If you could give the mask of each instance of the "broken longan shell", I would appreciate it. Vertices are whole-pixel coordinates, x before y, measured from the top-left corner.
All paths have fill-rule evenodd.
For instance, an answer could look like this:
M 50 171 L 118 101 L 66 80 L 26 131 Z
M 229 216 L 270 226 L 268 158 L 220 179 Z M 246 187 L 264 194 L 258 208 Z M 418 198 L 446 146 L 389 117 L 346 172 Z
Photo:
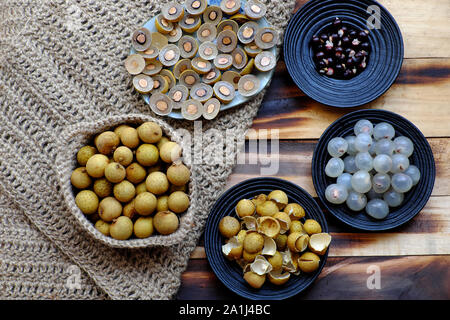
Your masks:
M 311 235 L 308 246 L 310 250 L 316 254 L 321 255 L 325 254 L 331 242 L 331 236 L 327 233 L 318 233 Z

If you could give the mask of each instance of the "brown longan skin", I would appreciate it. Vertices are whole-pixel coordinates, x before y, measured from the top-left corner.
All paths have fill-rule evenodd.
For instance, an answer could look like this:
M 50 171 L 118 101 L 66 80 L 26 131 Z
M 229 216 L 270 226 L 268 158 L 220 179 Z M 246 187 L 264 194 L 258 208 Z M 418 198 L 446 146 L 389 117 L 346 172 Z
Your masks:
M 122 206 L 118 200 L 113 197 L 108 197 L 103 199 L 100 203 L 98 207 L 98 213 L 102 220 L 107 221 L 105 222 L 110 222 L 119 217 L 122 213 Z
M 265 282 L 266 278 L 266 275 L 259 275 L 253 272 L 254 271 L 249 271 L 244 274 L 244 280 L 252 287 L 256 289 L 260 289 Z
M 100 219 L 95 224 L 95 228 L 100 231 L 100 232 L 106 236 L 109 236 L 110 234 L 110 223 L 108 223 Z
M 121 216 L 114 220 L 110 227 L 110 233 L 111 237 L 117 240 L 126 240 L 130 238 L 133 233 L 133 222 L 128 217 L 124 216 Z
M 298 260 L 298 266 L 302 272 L 310 273 L 313 272 L 317 270 L 319 266 L 320 260 L 319 256 L 311 252 L 306 252 L 300 256 Z
M 80 167 L 75 169 L 72 173 L 71 178 L 71 182 L 73 186 L 79 189 L 85 189 L 89 187 L 91 185 L 92 181 L 91 177 L 89 176 L 85 167 Z
M 187 194 L 181 191 L 177 191 L 177 192 L 172 193 L 168 198 L 167 202 L 169 210 L 179 214 L 180 213 L 185 212 L 188 208 L 190 204 L 189 198 Z
M 121 130 L 120 139 L 123 145 L 131 149 L 137 148 L 140 143 L 140 141 L 138 133 L 136 129 L 132 127 L 127 127 Z
M 140 139 L 146 143 L 155 143 L 159 142 L 162 137 L 162 130 L 160 126 L 154 122 L 146 122 L 142 124 L 137 128 L 137 131 Z
M 241 229 L 241 226 L 239 222 L 236 218 L 229 216 L 225 216 L 220 220 L 219 225 L 219 231 L 222 235 L 223 236 L 227 238 L 230 238 L 238 234 Z
M 155 196 L 152 193 L 148 192 L 144 192 L 138 195 L 137 195 L 134 201 L 135 201 L 135 209 L 140 215 L 145 216 L 151 215 L 155 210 L 157 205 L 157 200 Z
M 145 169 L 139 164 L 135 162 L 131 164 L 126 168 L 126 179 L 131 182 L 135 184 L 138 184 L 145 180 L 147 173 Z
M 319 223 L 315 220 L 311 219 L 307 219 L 303 225 L 303 227 L 306 233 L 308 233 L 308 235 L 311 235 L 317 233 L 321 233 L 322 231 L 322 229 Z
M 77 195 L 75 199 L 76 204 L 83 213 L 87 215 L 94 214 L 99 206 L 99 201 L 97 196 L 93 191 L 89 190 L 81 190 Z
M 107 180 L 113 183 L 119 183 L 125 179 L 126 175 L 126 171 L 124 167 L 120 164 L 116 162 L 111 162 L 105 167 L 105 171 L 104 173 Z
M 126 216 L 131 219 L 134 219 L 137 215 L 137 213 L 135 209 L 135 201 L 134 199 L 128 203 L 124 205 L 122 214 L 125 216 Z
M 114 195 L 116 199 L 123 203 L 126 203 L 130 201 L 134 198 L 136 194 L 135 187 L 132 183 L 126 180 L 124 180 L 114 186 L 113 191 Z
M 113 191 L 113 184 L 110 182 L 105 178 L 103 178 L 95 180 L 93 187 L 94 192 L 100 197 L 103 198 L 107 197 L 111 195 Z
M 168 211 L 162 211 L 164 212 L 159 212 L 154 216 L 153 223 L 155 228 L 160 234 L 165 235 L 171 234 L 177 230 L 179 225 L 179 221 L 178 218 L 175 213 Z
M 162 172 L 151 172 L 153 173 L 149 174 L 146 180 L 146 187 L 148 191 L 156 195 L 160 195 L 166 193 L 169 188 L 169 182 L 166 175 Z
M 113 157 L 114 161 L 126 167 L 132 163 L 134 155 L 131 149 L 125 146 L 119 146 L 114 152 Z
M 167 170 L 167 177 L 171 184 L 175 185 L 176 186 L 182 186 L 188 183 L 190 179 L 190 171 L 188 167 L 183 164 L 172 164 Z
M 95 147 L 91 146 L 85 146 L 81 148 L 80 149 L 77 154 L 77 162 L 78 162 L 80 166 L 85 166 L 90 157 L 97 153 L 97 149 Z
M 89 159 L 86 164 L 86 168 L 87 172 L 91 177 L 96 178 L 100 178 L 104 176 L 104 171 L 106 167 L 109 163 L 109 158 L 102 154 L 96 154 L 89 158 Z
M 108 155 L 112 154 L 116 148 L 117 148 L 120 143 L 120 140 L 118 136 L 114 132 L 110 131 L 105 131 L 97 136 L 95 139 L 95 144 L 97 149 L 101 154 Z
M 177 160 L 181 157 L 182 150 L 180 146 L 175 142 L 169 141 L 162 145 L 160 151 L 160 156 L 162 160 L 163 161 L 167 163 L 172 163 Z
M 248 252 L 249 253 L 254 253 L 258 252 L 262 250 L 264 245 L 264 238 L 261 234 L 254 232 L 248 234 L 247 235 L 244 241 L 244 250 Z
M 134 234 L 137 238 L 144 239 L 142 238 L 147 238 L 152 235 L 154 231 L 153 222 L 153 218 L 151 217 L 140 217 L 135 221 L 134 226 Z
M 137 148 L 136 153 L 136 158 L 137 162 L 143 166 L 147 166 L 145 167 L 156 165 L 154 164 L 158 163 L 159 157 L 159 152 L 157 147 L 151 144 L 142 144 Z

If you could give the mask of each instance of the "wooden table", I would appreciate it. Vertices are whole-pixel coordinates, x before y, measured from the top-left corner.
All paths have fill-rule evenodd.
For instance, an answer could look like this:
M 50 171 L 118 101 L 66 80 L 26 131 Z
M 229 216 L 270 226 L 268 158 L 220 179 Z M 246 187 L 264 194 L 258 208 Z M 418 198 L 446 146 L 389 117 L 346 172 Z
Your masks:
M 259 112 L 254 122 L 253 129 L 280 129 L 280 167 L 277 176 L 295 182 L 317 198 L 311 176 L 311 160 L 315 144 L 323 131 L 336 119 L 349 112 L 364 108 L 375 108 L 393 111 L 412 121 L 426 136 L 432 148 L 436 162 L 437 176 L 432 196 L 423 211 L 408 223 L 390 232 L 382 233 L 354 232 L 325 212 L 333 240 L 327 264 L 314 284 L 305 292 L 294 299 L 450 299 L 450 31 L 450 2 L 446 0 L 382 0 L 381 2 L 397 20 L 403 34 L 405 47 L 405 59 L 399 78 L 389 91 L 377 100 L 362 107 L 342 110 L 324 106 L 305 96 L 293 83 L 282 60 L 278 64 L 274 78 Z M 229 299 L 237 297 L 216 278 L 208 264 L 201 241 L 191 258 L 187 271 L 182 275 L 182 285 L 178 295 L 178 299 Z M 260 165 L 237 165 L 227 183 L 229 187 L 245 179 L 259 176 Z M 369 289 L 366 284 L 374 269 L 380 270 L 381 289 Z M 298 0 L 295 10 L 299 9 L 306 1 Z

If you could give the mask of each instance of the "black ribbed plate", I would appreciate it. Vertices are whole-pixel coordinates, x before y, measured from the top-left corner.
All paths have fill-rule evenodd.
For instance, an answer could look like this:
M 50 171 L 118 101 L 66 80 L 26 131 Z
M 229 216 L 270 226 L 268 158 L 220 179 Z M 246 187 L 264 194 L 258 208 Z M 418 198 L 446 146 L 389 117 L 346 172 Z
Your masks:
M 322 135 L 314 151 L 312 162 L 312 176 L 315 189 L 321 201 L 331 214 L 346 224 L 360 230 L 377 231 L 393 229 L 409 221 L 422 210 L 431 195 L 434 184 L 436 172 L 434 159 L 431 148 L 426 139 L 417 127 L 406 119 L 395 113 L 382 110 L 373 109 L 369 110 L 361 110 L 350 113 L 337 120 L 328 127 Z M 328 153 L 327 148 L 328 142 L 335 137 L 343 137 L 354 134 L 353 129 L 357 121 L 363 119 L 370 120 L 374 125 L 381 122 L 387 122 L 394 126 L 397 136 L 405 136 L 411 139 L 414 145 L 414 152 L 409 159 L 411 164 L 417 165 L 421 173 L 421 178 L 418 184 L 411 189 L 405 196 L 403 204 L 397 208 L 390 208 L 390 212 L 386 218 L 382 220 L 373 219 L 363 211 L 356 213 L 347 208 L 346 204 L 335 205 L 328 202 L 325 197 L 325 190 L 328 185 L 335 183 L 336 179 L 327 177 L 325 171 L 326 164 L 331 157 Z
M 235 207 L 238 201 L 245 198 L 249 199 L 259 194 L 263 193 L 267 194 L 276 189 L 284 191 L 288 196 L 290 202 L 296 202 L 300 204 L 304 207 L 306 214 L 306 218 L 311 218 L 317 220 L 322 227 L 323 232 L 328 232 L 328 227 L 324 216 L 320 208 L 311 196 L 304 190 L 298 186 L 292 183 L 281 179 L 265 177 L 252 179 L 241 182 L 225 192 L 217 201 L 213 207 L 207 220 L 204 237 L 206 255 L 210 265 L 216 275 L 223 284 L 229 289 L 242 297 L 254 300 L 279 300 L 291 297 L 301 292 L 314 282 L 325 264 L 328 254 L 328 250 L 325 255 L 321 256 L 320 266 L 316 272 L 310 274 L 304 273 L 298 276 L 292 275 L 288 282 L 281 286 L 272 285 L 268 280 L 259 290 L 254 289 L 247 284 L 243 278 L 243 272 L 236 262 L 227 260 L 222 253 L 222 246 L 224 243 L 224 238 L 220 235 L 218 227 L 221 219 L 225 216 L 230 215 L 236 217 L 235 211 Z
M 396 80 L 402 66 L 404 49 L 401 31 L 391 14 L 378 2 L 369 0 L 350 0 L 344 1 L 322 0 L 310 0 L 292 18 L 286 30 L 284 41 L 284 59 L 290 74 L 297 86 L 308 96 L 323 104 L 336 107 L 355 107 L 371 102 L 386 92 Z M 310 41 L 313 35 L 317 34 L 331 24 L 335 17 L 339 17 L 347 25 L 359 29 L 367 29 L 366 21 L 372 15 L 366 11 L 369 6 L 378 6 L 380 10 L 380 29 L 370 29 L 369 39 L 372 48 L 367 68 L 354 78 L 347 80 L 334 79 L 318 74 L 313 59 L 313 53 L 310 45 Z

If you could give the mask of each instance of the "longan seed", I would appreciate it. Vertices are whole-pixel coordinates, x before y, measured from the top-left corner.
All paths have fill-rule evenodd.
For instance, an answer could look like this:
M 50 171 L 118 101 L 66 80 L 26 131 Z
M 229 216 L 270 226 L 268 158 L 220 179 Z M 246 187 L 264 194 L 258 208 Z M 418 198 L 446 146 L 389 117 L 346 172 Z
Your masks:
M 119 146 L 115 151 L 113 157 L 114 161 L 126 167 L 127 166 L 131 164 L 133 160 L 133 153 L 131 149 L 125 146 Z
M 271 43 L 269 42 L 273 41 L 274 37 L 272 33 L 268 32 L 266 33 L 265 33 L 261 36 L 261 40 L 266 43 Z
M 115 162 L 111 162 L 113 163 L 110 163 L 106 166 L 104 174 L 105 174 L 105 178 L 109 181 L 113 183 L 118 183 L 125 179 L 126 174 L 126 170 L 125 169 L 121 164 Z
M 175 213 L 181 213 L 187 210 L 189 206 L 190 203 L 189 198 L 186 193 L 185 193 L 181 191 L 178 191 L 171 194 L 170 195 L 168 199 L 168 204 L 169 210 L 174 212 Z
M 96 212 L 99 205 L 99 201 L 97 196 L 93 191 L 89 190 L 81 190 L 77 195 L 75 199 L 76 204 L 83 213 L 88 215 Z
M 155 228 L 159 233 L 163 235 L 167 235 L 172 233 L 176 231 L 178 229 L 179 223 L 178 217 L 172 212 L 168 211 L 162 211 L 164 212 L 159 212 L 154 216 L 153 223 Z
M 103 198 L 107 197 L 111 195 L 113 190 L 113 186 L 111 182 L 109 182 L 106 178 L 103 178 L 95 180 L 93 188 L 94 192 L 100 197 Z
M 161 139 L 162 135 L 162 130 L 160 126 L 154 122 L 145 122 L 138 127 L 137 130 L 139 137 L 143 142 L 148 143 L 156 143 Z
M 156 195 L 160 195 L 166 192 L 169 188 L 169 182 L 166 175 L 161 172 L 157 171 L 150 174 L 149 174 L 146 180 L 146 187 L 148 191 Z
M 106 131 L 98 135 L 95 139 L 95 144 L 99 152 L 105 155 L 108 155 L 112 153 L 118 146 L 120 142 L 119 138 L 114 132 L 110 131 Z
M 103 199 L 100 203 L 98 207 L 98 213 L 102 220 L 108 222 L 112 221 L 121 215 L 122 211 L 122 206 L 118 200 L 113 197 L 108 197 Z
M 77 162 L 78 162 L 80 166 L 85 166 L 90 157 L 97 153 L 97 149 L 95 147 L 91 146 L 84 146 L 78 151 L 77 156 Z
M 113 191 L 115 198 L 121 202 L 125 203 L 130 201 L 135 197 L 136 193 L 134 185 L 130 182 L 126 180 L 125 180 L 115 185 Z
M 84 167 L 80 167 L 75 169 L 72 173 L 71 178 L 71 182 L 73 186 L 79 189 L 84 189 L 88 188 L 91 184 L 92 180 L 88 174 L 86 168 Z
M 157 147 L 151 144 L 141 144 L 143 145 L 139 146 L 136 152 L 136 158 L 139 163 L 144 166 L 152 166 L 156 164 L 158 162 L 159 158 L 159 152 Z
M 157 204 L 157 200 L 155 196 L 152 193 L 148 192 L 143 192 L 136 196 L 135 200 L 135 209 L 139 214 L 143 216 L 147 216 L 151 214 L 155 211 Z
M 120 139 L 123 145 L 131 149 L 133 149 L 137 147 L 138 146 L 140 142 L 138 132 L 135 128 L 129 127 L 128 128 L 124 128 L 121 132 Z
M 91 177 L 96 178 L 100 178 L 104 176 L 104 172 L 106 167 L 109 163 L 109 158 L 102 154 L 96 154 L 89 158 L 89 159 L 86 164 L 86 168 L 87 172 Z
M 152 235 L 154 230 L 153 223 L 153 218 L 151 217 L 139 217 L 134 224 L 134 233 L 137 238 L 146 238 Z
M 131 236 L 133 232 L 133 222 L 128 217 L 124 216 L 120 216 L 111 224 L 110 229 L 110 234 L 112 238 L 119 240 L 126 240 L 131 237 Z
M 147 174 L 146 170 L 140 164 L 136 163 L 131 163 L 126 169 L 126 179 L 135 184 L 138 184 L 142 182 L 146 178 Z

